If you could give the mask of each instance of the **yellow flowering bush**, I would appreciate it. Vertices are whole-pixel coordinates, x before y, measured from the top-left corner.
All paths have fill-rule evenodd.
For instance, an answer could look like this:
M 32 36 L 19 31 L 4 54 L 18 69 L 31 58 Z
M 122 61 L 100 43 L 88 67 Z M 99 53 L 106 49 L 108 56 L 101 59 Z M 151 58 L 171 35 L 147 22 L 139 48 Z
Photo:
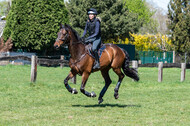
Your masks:
M 109 40 L 104 43 L 122 44 L 130 44 L 135 45 L 136 50 L 139 51 L 150 51 L 148 50 L 155 51 L 168 51 L 172 50 L 174 46 L 173 46 L 171 41 L 166 35 L 156 34 L 157 35 L 147 34 L 144 35 L 131 33 L 130 34 L 132 38 L 131 42 L 127 37 L 123 42 L 121 39 L 116 39 L 119 41 L 115 42 L 114 40 Z
M 173 50 L 171 49 L 175 46 L 173 46 L 171 40 L 165 35 L 158 34 L 154 35 L 148 34 L 143 35 L 139 34 L 138 36 L 138 34 L 130 33 L 131 37 L 132 35 L 133 41 L 131 41 L 131 44 L 134 44 L 137 50 L 140 51 L 150 51 L 148 50 L 157 51 L 166 51 Z

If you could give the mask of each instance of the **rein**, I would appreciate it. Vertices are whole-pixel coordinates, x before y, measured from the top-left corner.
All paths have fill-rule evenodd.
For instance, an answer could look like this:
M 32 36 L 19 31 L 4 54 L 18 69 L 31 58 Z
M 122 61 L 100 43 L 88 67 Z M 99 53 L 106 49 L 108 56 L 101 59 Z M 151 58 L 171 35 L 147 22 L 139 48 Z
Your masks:
M 88 53 L 87 52 L 81 56 L 80 59 L 73 63 L 70 64 L 74 65 L 80 62 Z
M 74 65 L 80 62 L 88 53 L 86 50 L 85 53 L 80 57 L 81 58 L 76 61 L 76 62 L 70 64 Z M 76 42 L 72 42 L 72 45 L 78 44 L 82 44 L 85 45 L 82 41 L 78 41 Z
M 80 40 L 76 42 L 72 42 L 72 45 L 79 44 L 81 44 L 86 45 L 81 41 Z

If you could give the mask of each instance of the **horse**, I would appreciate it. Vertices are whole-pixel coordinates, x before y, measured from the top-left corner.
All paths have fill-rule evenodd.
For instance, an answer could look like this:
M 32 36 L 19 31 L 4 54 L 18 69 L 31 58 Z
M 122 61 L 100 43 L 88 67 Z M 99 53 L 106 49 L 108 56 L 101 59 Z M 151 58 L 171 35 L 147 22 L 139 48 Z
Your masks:
M 88 49 L 86 47 L 89 45 L 84 44 L 78 34 L 72 27 L 67 24 L 63 25 L 61 23 L 60 27 L 60 31 L 58 32 L 58 36 L 54 44 L 54 48 L 58 49 L 61 47 L 59 46 L 67 45 L 71 56 L 69 62 L 69 66 L 71 69 L 68 75 L 64 80 L 64 83 L 66 88 L 69 92 L 73 94 L 77 94 L 78 92 L 75 88 L 71 88 L 68 82 L 70 79 L 77 75 L 77 74 L 82 76 L 82 81 L 80 89 L 81 92 L 88 97 L 96 97 L 96 93 L 92 91 L 90 94 L 89 92 L 85 90 L 85 86 L 89 77 L 92 72 L 101 71 L 101 75 L 102 75 L 105 81 L 105 85 L 101 91 L 99 95 L 98 102 L 99 104 L 103 102 L 103 97 L 112 81 L 110 78 L 109 74 L 109 70 L 112 68 L 114 72 L 118 75 L 118 81 L 114 90 L 114 95 L 115 99 L 119 99 L 119 89 L 122 81 L 125 75 L 135 80 L 135 81 L 139 81 L 139 79 L 138 72 L 134 69 L 129 67 L 129 57 L 128 53 L 124 50 L 115 45 L 110 43 L 108 44 L 103 44 L 105 45 L 105 49 L 104 49 L 100 58 L 100 69 L 97 69 L 93 70 L 93 67 L 95 59 L 91 56 Z M 120 70 L 123 69 L 123 72 Z

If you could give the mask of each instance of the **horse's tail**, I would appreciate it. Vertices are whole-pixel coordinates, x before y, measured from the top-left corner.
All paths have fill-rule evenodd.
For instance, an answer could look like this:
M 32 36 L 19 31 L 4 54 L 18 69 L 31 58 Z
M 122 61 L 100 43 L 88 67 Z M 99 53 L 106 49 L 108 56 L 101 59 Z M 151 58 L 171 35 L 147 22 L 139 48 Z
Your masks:
M 129 63 L 130 59 L 128 54 L 124 49 L 123 51 L 125 54 L 125 58 L 124 62 L 122 66 L 123 72 L 124 70 L 125 75 L 137 81 L 139 81 L 139 78 L 138 73 L 136 69 L 132 68 L 129 67 Z

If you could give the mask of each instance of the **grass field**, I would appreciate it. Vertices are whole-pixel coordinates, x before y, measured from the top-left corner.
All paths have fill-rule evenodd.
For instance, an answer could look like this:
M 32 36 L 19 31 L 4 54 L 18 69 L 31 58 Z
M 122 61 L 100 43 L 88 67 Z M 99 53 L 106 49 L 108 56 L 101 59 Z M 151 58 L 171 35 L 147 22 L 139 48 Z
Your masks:
M 69 68 L 62 68 L 64 69 L 49 67 L 38 67 L 38 72 L 37 81 L 34 85 L 30 83 L 30 66 L 16 66 L 8 65 L 6 66 L 0 66 L 0 126 L 42 125 L 48 126 L 49 125 L 54 125 L 83 126 L 93 125 L 102 126 L 147 126 L 190 126 L 190 70 L 187 70 L 186 81 L 182 83 L 180 81 L 180 69 L 174 68 L 170 68 L 164 69 L 164 78 L 162 83 L 157 83 L 157 68 L 139 68 L 140 80 L 139 82 L 135 82 L 130 79 L 131 78 L 125 77 L 120 88 L 119 97 L 118 101 L 114 99 L 114 89 L 118 79 L 111 69 L 110 74 L 113 82 L 104 97 L 104 102 L 100 105 L 98 105 L 98 98 L 88 98 L 79 92 L 76 96 L 71 94 L 65 89 L 63 82 L 69 71 Z M 98 95 L 105 84 L 100 72 L 98 72 L 91 75 L 85 89 L 90 92 L 93 91 Z M 80 92 L 80 87 L 81 77 L 77 75 L 77 85 L 70 84 L 71 87 L 75 87 Z

